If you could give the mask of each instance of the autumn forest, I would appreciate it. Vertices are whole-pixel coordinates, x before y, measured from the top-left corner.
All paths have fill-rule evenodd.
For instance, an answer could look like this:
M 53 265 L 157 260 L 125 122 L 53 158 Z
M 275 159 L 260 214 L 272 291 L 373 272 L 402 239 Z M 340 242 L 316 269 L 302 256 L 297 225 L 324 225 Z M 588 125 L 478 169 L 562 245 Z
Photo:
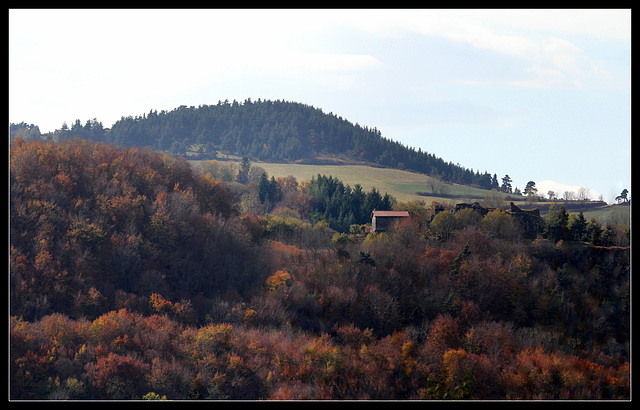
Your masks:
M 452 213 L 448 203 L 403 203 L 381 192 L 348 186 L 324 174 L 307 181 L 271 177 L 247 159 L 232 169 L 213 159 L 195 166 L 181 157 L 154 150 L 74 138 L 51 141 L 17 138 L 10 145 L 10 398 L 14 400 L 302 400 L 306 399 L 471 400 L 630 400 L 630 254 L 628 226 L 612 226 L 555 208 L 543 217 L 544 228 L 533 238 L 527 237 L 508 214 L 498 208 L 482 216 L 472 210 Z M 411 214 L 386 233 L 367 232 L 372 209 L 407 210 Z

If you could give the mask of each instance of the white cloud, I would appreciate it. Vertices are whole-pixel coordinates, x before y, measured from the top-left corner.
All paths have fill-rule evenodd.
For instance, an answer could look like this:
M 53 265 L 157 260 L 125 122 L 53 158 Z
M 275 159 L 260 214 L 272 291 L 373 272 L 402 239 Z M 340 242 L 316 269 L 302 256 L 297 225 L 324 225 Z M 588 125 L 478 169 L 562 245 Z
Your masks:
M 630 40 L 631 34 L 631 9 L 625 9 L 481 9 L 472 10 L 456 10 L 455 13 L 463 18 L 485 25 L 505 30 L 529 31 L 555 33 L 579 34 L 601 39 Z
M 504 80 L 505 85 L 529 88 L 582 88 L 597 82 L 610 80 L 613 75 L 607 65 L 587 53 L 580 47 L 565 37 L 571 35 L 585 35 L 592 38 L 630 41 L 630 10 L 490 10 L 397 10 L 352 14 L 348 23 L 368 32 L 388 36 L 399 36 L 403 32 L 410 32 L 422 35 L 443 37 L 452 41 L 468 44 L 476 48 L 514 57 L 527 63 L 528 68 L 521 74 L 522 80 Z M 473 82 L 473 78 L 464 81 Z

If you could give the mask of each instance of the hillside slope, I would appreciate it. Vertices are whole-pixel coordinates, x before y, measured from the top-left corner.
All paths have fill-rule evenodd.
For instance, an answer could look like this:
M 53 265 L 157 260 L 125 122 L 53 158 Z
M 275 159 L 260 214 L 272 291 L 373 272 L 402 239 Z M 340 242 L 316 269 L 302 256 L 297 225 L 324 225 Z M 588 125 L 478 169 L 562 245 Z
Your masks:
M 61 134 L 114 143 L 125 146 L 147 146 L 176 154 L 184 154 L 192 145 L 197 145 L 201 159 L 212 159 L 221 153 L 247 156 L 253 160 L 277 162 L 290 162 L 313 159 L 325 155 L 340 155 L 347 158 L 386 167 L 403 168 L 427 174 L 438 173 L 445 181 L 468 184 L 475 184 L 484 188 L 491 188 L 492 177 L 488 172 L 480 173 L 446 161 L 422 150 L 410 148 L 382 136 L 379 130 L 355 124 L 332 113 L 326 114 L 321 109 L 295 102 L 261 100 L 240 102 L 220 102 L 216 105 L 181 106 L 171 111 L 152 111 L 141 116 L 120 118 L 109 131 L 84 127 L 79 124 Z
M 259 399 L 402 400 L 456 398 L 490 400 L 544 399 L 549 400 L 629 400 L 630 394 L 630 253 L 628 229 L 618 244 L 609 229 L 595 224 L 563 223 L 559 213 L 549 220 L 547 238 L 523 242 L 498 211 L 480 218 L 475 211 L 438 214 L 426 227 L 418 214 L 401 222 L 393 232 L 356 239 L 355 235 L 337 234 L 326 227 L 337 221 L 350 230 L 350 219 L 391 204 L 378 193 L 346 188 L 335 178 L 317 178 L 300 191 L 295 181 L 278 182 L 261 174 L 259 183 L 226 183 L 193 171 L 185 159 L 138 148 L 125 148 L 75 139 L 59 142 L 15 140 L 10 150 L 10 397 L 15 400 Z M 252 194 L 265 205 L 272 201 L 273 214 L 237 212 Z M 325 219 L 311 223 L 295 217 L 299 214 Z M 557 240 L 566 230 L 570 240 Z
M 352 187 L 359 183 L 366 191 L 375 187 L 383 193 L 388 193 L 400 201 L 424 200 L 428 203 L 435 200 L 443 201 L 443 197 L 418 195 L 417 192 L 428 191 L 427 178 L 424 174 L 391 168 L 374 167 L 363 164 L 329 165 L 301 164 L 261 163 L 254 164 L 263 168 L 268 174 L 277 177 L 286 177 L 290 175 L 296 177 L 299 181 L 308 180 L 317 175 L 332 175 Z M 458 195 L 479 196 L 487 195 L 487 190 L 456 184 L 451 186 L 451 192 Z M 460 198 L 460 202 L 466 199 Z
M 196 288 L 205 299 L 230 291 L 242 294 L 249 291 L 254 282 L 261 283 L 266 265 L 250 240 L 244 224 L 234 213 L 229 193 L 223 184 L 195 173 L 184 159 L 176 159 L 148 150 L 71 140 L 61 143 L 16 141 L 11 147 L 11 206 L 10 210 L 11 284 L 11 313 L 30 320 L 55 312 L 76 315 L 100 314 L 113 309 L 122 297 L 136 299 L 133 295 L 148 295 L 155 292 L 180 298 Z
M 429 177 L 421 173 L 391 168 L 379 167 L 353 162 L 340 165 L 323 163 L 315 164 L 257 162 L 253 164 L 265 170 L 269 175 L 278 178 L 294 177 L 299 181 L 309 180 L 320 175 L 333 176 L 352 188 L 358 183 L 365 191 L 376 187 L 382 194 L 387 193 L 399 201 L 423 201 L 427 204 L 436 201 L 454 204 L 501 199 L 503 207 L 508 207 L 509 202 L 515 202 L 524 209 L 538 208 L 543 215 L 547 213 L 552 204 L 565 208 L 567 212 L 588 212 L 588 218 L 597 217 L 604 223 L 611 219 L 610 213 L 615 213 L 616 219 L 614 225 L 621 221 L 628 223 L 628 207 L 613 211 L 615 207 L 607 206 L 605 202 L 595 201 L 551 201 L 540 198 L 534 202 L 530 202 L 526 196 L 511 194 L 495 191 L 491 192 L 474 186 L 461 184 L 446 184 L 446 194 L 433 193 L 429 183 Z M 189 161 L 197 165 L 205 161 Z M 623 218 L 625 208 L 627 212 L 627 219 Z

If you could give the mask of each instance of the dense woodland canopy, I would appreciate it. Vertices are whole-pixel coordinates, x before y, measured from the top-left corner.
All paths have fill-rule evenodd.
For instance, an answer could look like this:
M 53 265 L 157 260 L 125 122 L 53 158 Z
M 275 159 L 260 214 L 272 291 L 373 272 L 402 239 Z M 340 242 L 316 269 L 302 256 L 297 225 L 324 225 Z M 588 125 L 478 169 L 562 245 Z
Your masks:
M 96 119 L 88 120 L 84 125 L 78 120 L 68 128 L 66 122 L 60 129 L 55 131 L 56 137 L 62 139 L 73 136 L 100 142 L 111 142 L 124 146 L 150 147 L 175 154 L 184 154 L 194 143 L 200 147 L 200 158 L 213 160 L 219 153 L 243 156 L 262 161 L 286 161 L 309 160 L 326 155 L 339 155 L 381 166 L 407 169 L 441 177 L 444 181 L 476 185 L 487 189 L 498 188 L 497 178 L 486 172 L 474 171 L 444 160 L 420 149 L 411 148 L 383 136 L 378 129 L 352 123 L 332 113 L 326 114 L 321 109 L 295 102 L 246 99 L 243 103 L 224 101 L 215 105 L 181 106 L 171 111 L 152 110 L 144 115 L 123 117 L 107 131 Z
M 630 264 L 628 227 L 610 226 L 553 208 L 545 218 L 544 229 L 535 240 L 525 239 L 508 215 L 497 208 L 483 217 L 469 209 L 451 214 L 448 204 L 399 203 L 375 190 L 365 192 L 322 174 L 310 181 L 271 177 L 246 160 L 238 169 L 207 160 L 195 171 L 185 160 L 144 148 L 128 148 L 87 140 L 42 141 L 17 138 L 10 146 L 10 398 L 15 399 L 598 399 L 630 399 Z M 368 212 L 380 207 L 409 210 L 412 216 L 393 232 L 367 236 L 362 223 Z M 434 217 L 435 205 L 446 208 Z

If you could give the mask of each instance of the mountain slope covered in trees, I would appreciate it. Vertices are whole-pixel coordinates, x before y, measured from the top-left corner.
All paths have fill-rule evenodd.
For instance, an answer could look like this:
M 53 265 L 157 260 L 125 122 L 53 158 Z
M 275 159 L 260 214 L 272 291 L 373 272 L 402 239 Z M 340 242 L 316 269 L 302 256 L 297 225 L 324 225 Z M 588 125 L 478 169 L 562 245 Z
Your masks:
M 198 173 L 184 159 L 144 149 L 72 139 L 59 142 L 17 139 L 12 143 L 10 159 L 10 399 L 178 399 L 550 399 L 630 399 L 630 254 L 628 229 L 607 227 L 561 210 L 547 214 L 541 238 L 526 240 L 512 219 L 498 208 L 482 216 L 471 209 L 434 214 L 436 204 L 397 203 L 320 175 L 310 181 L 269 178 L 256 167 L 241 167 L 229 183 L 212 177 L 214 164 Z M 390 233 L 365 235 L 358 229 L 336 234 L 326 224 L 346 225 L 383 203 L 412 214 Z
M 321 109 L 295 102 L 262 100 L 253 101 L 249 99 L 241 103 L 236 101 L 193 107 L 181 106 L 171 111 L 151 111 L 145 115 L 123 117 L 107 132 L 98 121 L 89 121 L 83 126 L 79 121 L 69 129 L 65 127 L 58 131 L 61 137 L 72 136 L 100 141 L 113 142 L 123 146 L 146 146 L 176 154 L 185 153 L 190 146 L 198 143 L 203 158 L 211 158 L 218 152 L 248 157 L 256 160 L 277 162 L 286 161 L 307 160 L 326 155 L 345 155 L 349 158 L 382 166 L 407 169 L 428 174 L 438 174 L 446 181 L 467 184 L 474 184 L 487 189 L 492 189 L 492 177 L 488 172 L 481 173 L 444 160 L 428 152 L 404 146 L 400 143 L 384 137 L 378 129 L 354 124 L 332 113 L 326 114 Z

